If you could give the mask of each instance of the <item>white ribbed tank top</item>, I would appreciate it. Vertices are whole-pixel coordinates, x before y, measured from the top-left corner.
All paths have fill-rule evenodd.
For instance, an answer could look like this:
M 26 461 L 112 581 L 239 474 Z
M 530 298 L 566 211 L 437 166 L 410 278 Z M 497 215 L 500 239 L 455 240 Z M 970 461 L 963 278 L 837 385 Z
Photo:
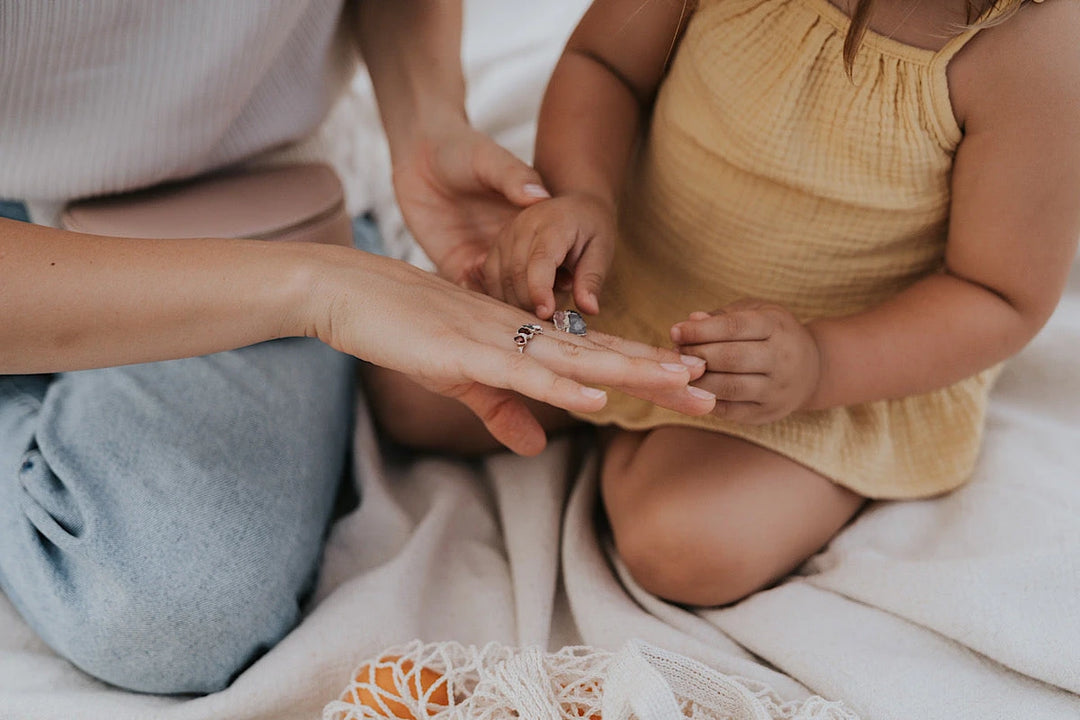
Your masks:
M 52 2 L 0 0 L 0 198 L 52 202 L 137 188 L 227 165 L 307 135 L 318 125 L 354 70 L 355 56 L 339 27 L 342 0 L 59 0 Z

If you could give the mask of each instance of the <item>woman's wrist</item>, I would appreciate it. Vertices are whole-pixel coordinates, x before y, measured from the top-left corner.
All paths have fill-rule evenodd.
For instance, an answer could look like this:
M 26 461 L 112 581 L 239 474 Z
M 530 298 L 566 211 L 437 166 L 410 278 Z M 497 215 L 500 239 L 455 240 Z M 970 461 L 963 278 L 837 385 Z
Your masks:
M 336 306 L 346 291 L 343 279 L 350 268 L 362 263 L 363 252 L 340 246 L 303 244 L 284 251 L 299 251 L 298 257 L 287 259 L 287 270 L 270 305 L 281 322 L 279 337 L 295 336 L 316 338 L 333 345 L 333 324 Z
M 460 137 L 465 133 L 473 130 L 463 105 L 450 102 L 443 102 L 426 105 L 418 103 L 408 115 L 397 120 L 386 119 L 384 123 L 390 152 L 392 168 L 395 172 L 418 166 L 416 160 L 425 154 L 435 153 L 446 138 Z

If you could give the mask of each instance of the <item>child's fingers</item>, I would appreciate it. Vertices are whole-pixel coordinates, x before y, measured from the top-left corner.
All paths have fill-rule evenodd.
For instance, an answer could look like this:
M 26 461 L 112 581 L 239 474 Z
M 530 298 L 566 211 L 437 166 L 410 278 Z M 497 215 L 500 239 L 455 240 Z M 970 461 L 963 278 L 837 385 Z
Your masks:
M 713 342 L 766 340 L 771 336 L 776 324 L 774 318 L 757 310 L 739 310 L 710 316 L 706 318 L 683 321 L 672 326 L 670 333 L 672 341 L 678 345 L 693 345 Z
M 683 353 L 703 359 L 711 372 L 746 373 L 767 374 L 773 369 L 774 363 L 773 353 L 768 344 L 762 341 L 727 341 L 725 342 L 714 342 L 695 345 L 680 345 L 679 349 Z
M 752 402 L 744 402 L 722 401 L 718 400 L 713 409 L 711 414 L 717 417 L 734 422 L 750 425 L 761 424 L 775 419 L 758 403 Z
M 612 258 L 612 243 L 600 242 L 594 239 L 585 247 L 574 269 L 574 279 L 573 292 L 575 303 L 585 313 L 594 315 L 599 313 L 599 295 L 604 283 Z
M 770 379 L 760 374 L 728 373 L 710 371 L 694 382 L 694 386 L 708 391 L 714 394 L 719 402 L 733 402 L 756 403 L 762 402 L 770 386 Z
M 528 265 L 526 292 L 534 308 L 535 315 L 543 319 L 550 319 L 555 309 L 554 287 L 558 269 L 558 264 L 549 256 L 543 256 Z
M 538 317 L 549 320 L 555 309 L 554 288 L 557 272 L 565 257 L 566 245 L 558 227 L 543 227 L 534 234 L 528 243 L 521 243 L 515 248 L 517 268 L 515 274 L 515 292 L 528 303 Z

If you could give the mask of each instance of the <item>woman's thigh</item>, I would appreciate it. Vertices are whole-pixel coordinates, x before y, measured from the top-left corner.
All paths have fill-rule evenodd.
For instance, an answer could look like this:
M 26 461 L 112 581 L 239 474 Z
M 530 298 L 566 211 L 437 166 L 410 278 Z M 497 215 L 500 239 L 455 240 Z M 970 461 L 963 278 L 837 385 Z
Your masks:
M 303 595 L 313 580 L 330 511 L 344 465 L 352 411 L 352 359 L 312 339 L 283 339 L 204 357 L 44 376 L 0 376 L 0 586 L 44 640 L 87 671 L 117 685 L 152 692 L 206 692 L 222 688 L 239 669 L 283 636 L 297 620 Z
M 779 579 L 820 548 L 853 517 L 865 500 L 861 497 L 788 458 L 738 438 L 697 429 L 664 427 L 643 433 L 617 433 L 608 444 L 602 472 L 602 494 L 617 548 L 631 573 L 643 587 L 669 600 L 696 605 L 716 605 L 732 602 Z

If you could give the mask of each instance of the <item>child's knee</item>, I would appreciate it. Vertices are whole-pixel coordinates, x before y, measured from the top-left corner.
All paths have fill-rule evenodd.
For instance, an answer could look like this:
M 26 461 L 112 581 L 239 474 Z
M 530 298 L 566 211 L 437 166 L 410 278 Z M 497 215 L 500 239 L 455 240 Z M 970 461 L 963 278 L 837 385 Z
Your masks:
M 482 424 L 468 408 L 459 402 L 428 390 L 403 374 L 373 366 L 364 368 L 365 390 L 374 416 L 382 434 L 395 443 L 407 447 L 438 451 L 469 452 L 493 449 L 497 445 L 485 431 Z
M 725 525 L 723 518 L 717 518 L 715 524 L 705 527 L 693 520 L 693 509 L 664 493 L 662 487 L 654 483 L 655 492 L 637 493 L 632 503 L 622 502 L 619 512 L 609 513 L 616 549 L 630 574 L 642 588 L 668 601 L 684 604 L 706 606 L 729 604 L 741 599 L 765 585 L 769 579 L 766 567 L 755 560 L 754 541 L 736 528 Z
M 680 537 L 679 528 L 653 525 L 635 527 L 616 536 L 616 547 L 630 574 L 642 588 L 668 601 L 684 604 L 706 606 L 729 604 L 745 597 L 764 585 L 766 580 L 752 564 L 751 555 L 744 548 L 711 546 L 699 538 Z

